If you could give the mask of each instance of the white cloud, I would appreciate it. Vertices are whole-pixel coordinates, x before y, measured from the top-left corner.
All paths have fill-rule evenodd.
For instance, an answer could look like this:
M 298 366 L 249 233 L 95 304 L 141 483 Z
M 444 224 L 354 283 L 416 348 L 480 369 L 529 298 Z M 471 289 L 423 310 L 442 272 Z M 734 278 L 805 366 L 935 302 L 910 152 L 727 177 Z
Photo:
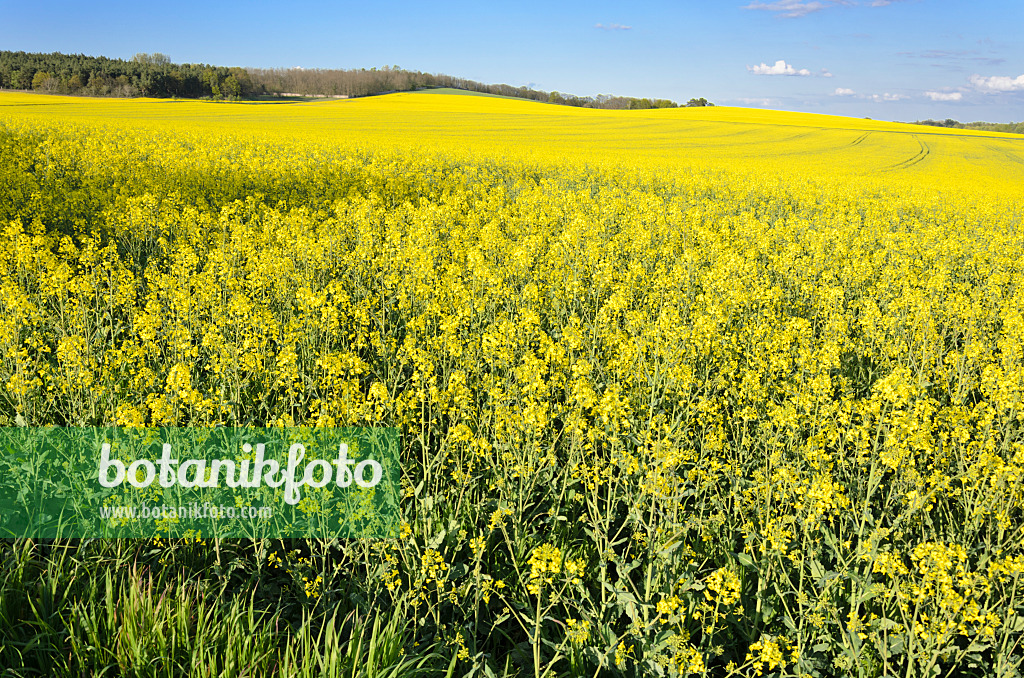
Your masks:
M 875 102 L 892 102 L 904 100 L 910 98 L 908 95 L 890 93 L 874 94 L 858 94 L 855 90 L 848 88 L 838 87 L 829 95 L 839 97 L 855 97 L 859 99 L 868 100 Z
M 883 102 L 881 101 L 889 102 L 902 100 L 907 98 L 905 95 L 886 93 L 882 94 L 873 94 L 868 97 L 875 102 Z
M 962 93 L 958 92 L 946 92 L 926 91 L 924 95 L 928 97 L 933 101 L 960 101 L 962 98 Z
M 739 98 L 735 100 L 745 104 L 752 105 L 768 106 L 776 103 L 774 99 L 768 98 Z
M 981 92 L 1007 92 L 1024 90 L 1024 74 L 1014 78 L 1007 76 L 997 76 L 985 77 L 974 73 L 969 79 L 972 85 Z
M 796 0 L 779 0 L 775 2 L 762 2 L 756 1 L 742 8 L 752 10 L 760 10 L 776 12 L 780 16 L 790 18 L 801 17 L 828 7 L 832 3 L 822 2 L 815 0 L 808 1 Z
M 864 0 L 777 0 L 769 2 L 755 0 L 749 4 L 742 7 L 743 9 L 775 12 L 777 16 L 788 18 L 799 18 L 815 12 L 839 6 L 857 6 L 884 7 L 904 0 L 872 0 L 868 2 Z
M 810 71 L 806 69 L 797 70 L 792 65 L 788 64 L 783 60 L 777 60 L 773 66 L 769 66 L 763 62 L 757 66 L 747 66 L 747 70 L 757 75 L 776 75 L 799 76 L 807 76 L 811 75 Z
M 618 24 L 614 23 L 606 25 L 599 23 L 595 25 L 595 28 L 606 30 L 631 30 L 632 26 Z

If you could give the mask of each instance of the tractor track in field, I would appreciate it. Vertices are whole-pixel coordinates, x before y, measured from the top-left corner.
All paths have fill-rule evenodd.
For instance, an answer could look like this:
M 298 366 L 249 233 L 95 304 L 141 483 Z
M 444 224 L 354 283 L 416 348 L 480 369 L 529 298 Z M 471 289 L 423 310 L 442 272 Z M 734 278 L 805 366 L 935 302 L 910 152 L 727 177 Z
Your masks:
M 868 131 L 858 137 L 847 146 L 851 147 L 856 146 L 863 142 L 866 138 L 872 134 L 872 132 Z
M 990 145 L 985 145 L 986 149 L 1002 156 L 1015 163 L 1024 164 L 1024 157 L 1021 156 L 1001 148 Z
M 923 161 L 930 153 L 930 147 L 915 134 L 914 139 L 919 143 L 919 151 L 913 156 L 899 163 L 884 168 L 883 171 L 890 171 L 906 169 L 915 165 Z

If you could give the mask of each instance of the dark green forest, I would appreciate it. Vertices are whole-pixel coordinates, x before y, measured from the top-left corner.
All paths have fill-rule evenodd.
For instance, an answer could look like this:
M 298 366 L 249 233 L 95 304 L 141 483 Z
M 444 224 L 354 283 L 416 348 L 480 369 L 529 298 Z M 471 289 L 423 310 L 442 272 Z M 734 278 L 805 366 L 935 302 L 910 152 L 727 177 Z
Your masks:
M 198 98 L 204 97 L 231 98 L 251 97 L 263 93 L 262 88 L 253 82 L 245 69 L 220 67 L 203 64 L 173 64 L 167 56 L 159 54 L 138 54 L 131 60 L 54 53 L 48 54 L 0 51 L 0 88 L 41 91 L 45 93 L 98 96 L 132 97 L 136 96 Z

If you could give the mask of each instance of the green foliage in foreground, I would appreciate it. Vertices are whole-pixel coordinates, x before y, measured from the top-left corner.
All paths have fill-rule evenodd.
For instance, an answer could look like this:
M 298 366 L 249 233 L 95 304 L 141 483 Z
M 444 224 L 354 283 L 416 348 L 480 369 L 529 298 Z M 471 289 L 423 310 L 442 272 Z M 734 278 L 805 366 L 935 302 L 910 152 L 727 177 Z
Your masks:
M 370 612 L 339 589 L 326 594 L 337 602 L 325 610 L 325 595 L 305 596 L 304 582 L 289 568 L 255 567 L 254 548 L 233 544 L 209 544 L 202 542 L 82 541 L 41 544 L 23 539 L 0 546 L 0 676 L 220 676 L 225 678 L 247 676 L 382 678 L 446 674 L 451 663 L 428 642 L 414 658 L 405 654 L 413 636 L 406 621 L 393 610 L 381 609 Z

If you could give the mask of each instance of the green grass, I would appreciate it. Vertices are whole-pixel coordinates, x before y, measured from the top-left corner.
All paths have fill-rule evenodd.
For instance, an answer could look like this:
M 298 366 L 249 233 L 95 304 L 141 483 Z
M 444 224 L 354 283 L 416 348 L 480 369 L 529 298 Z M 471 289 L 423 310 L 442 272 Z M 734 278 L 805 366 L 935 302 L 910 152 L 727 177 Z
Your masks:
M 256 548 L 238 543 L 200 544 L 102 540 L 40 544 L 30 540 L 6 541 L 0 548 L 0 676 L 137 676 L 141 677 L 216 676 L 227 678 L 251 676 L 381 678 L 445 674 L 451 661 L 432 649 L 407 657 L 404 648 L 412 643 L 409 623 L 392 609 L 368 613 L 350 599 L 328 610 L 318 605 L 288 605 L 281 598 L 302 596 L 288 587 L 288 577 L 252 570 Z M 213 554 L 223 557 L 219 566 Z

